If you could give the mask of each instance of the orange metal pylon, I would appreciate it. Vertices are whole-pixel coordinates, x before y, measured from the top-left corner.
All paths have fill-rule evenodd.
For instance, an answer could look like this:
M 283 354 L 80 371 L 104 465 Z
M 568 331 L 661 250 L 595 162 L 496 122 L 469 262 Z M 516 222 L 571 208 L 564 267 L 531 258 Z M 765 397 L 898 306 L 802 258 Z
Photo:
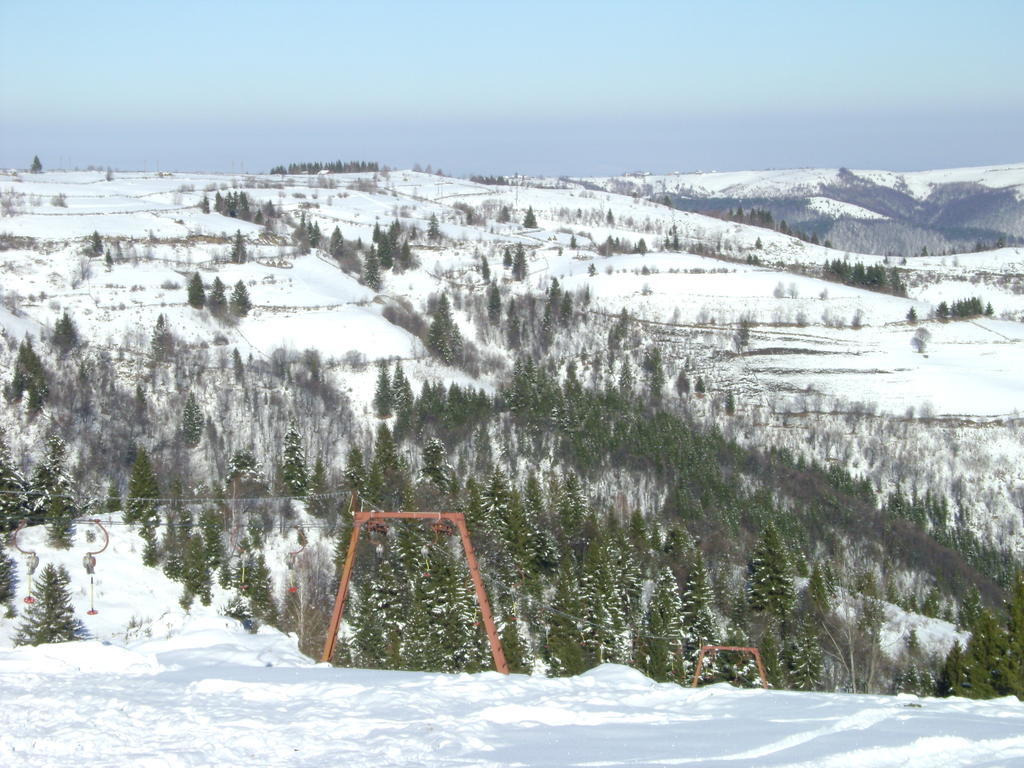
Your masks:
M 693 680 L 692 687 L 697 687 L 702 668 L 705 655 L 709 654 L 716 655 L 720 651 L 725 651 L 744 652 L 749 654 L 755 659 L 758 669 L 763 688 L 768 689 L 768 683 L 766 673 L 758 648 L 754 647 L 723 646 L 717 645 L 703 645 L 699 651 L 697 664 Z
M 496 670 L 503 674 L 510 674 L 500 639 L 497 632 L 475 554 L 463 514 L 455 512 L 394 512 L 362 511 L 358 500 L 354 495 L 352 506 L 354 511 L 352 533 L 328 630 L 321 661 L 329 662 L 336 646 L 339 628 L 344 614 L 362 526 L 375 527 L 384 520 L 402 519 L 413 520 L 432 520 L 437 525 L 443 521 L 454 525 L 459 534 L 473 583 Z

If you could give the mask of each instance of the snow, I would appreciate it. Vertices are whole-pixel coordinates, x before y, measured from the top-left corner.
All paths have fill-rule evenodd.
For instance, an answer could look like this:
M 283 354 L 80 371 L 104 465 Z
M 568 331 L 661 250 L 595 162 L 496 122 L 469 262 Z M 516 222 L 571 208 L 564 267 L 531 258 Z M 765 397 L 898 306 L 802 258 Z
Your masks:
M 71 551 L 47 548 L 43 527 L 25 528 L 18 540 L 23 548 L 37 550 L 42 561 L 63 564 L 72 573 L 73 605 L 92 637 L 80 642 L 10 648 L 15 620 L 0 618 L 0 765 L 63 766 L 72 762 L 103 766 L 381 766 L 515 766 L 531 768 L 575 766 L 770 765 L 894 766 L 1007 765 L 1024 759 L 1024 704 L 1013 698 L 985 701 L 770 691 L 714 685 L 697 689 L 653 682 L 628 666 L 603 665 L 571 679 L 485 673 L 441 674 L 333 668 L 301 655 L 295 637 L 263 626 L 253 635 L 216 611 L 228 594 L 216 586 L 213 606 L 182 611 L 176 600 L 180 589 L 158 570 L 141 566 L 141 537 L 114 519 L 109 549 L 97 556 L 97 615 L 85 616 L 88 601 L 80 554 L 101 544 L 85 540 L 88 525 L 80 525 Z M 900 645 L 913 628 L 923 649 L 942 650 L 956 634 L 951 625 L 886 606 L 883 644 Z M 268 563 L 278 580 L 283 576 L 283 558 L 294 545 L 287 534 L 272 533 L 267 540 Z M 19 558 L 18 608 L 27 583 Z M 308 547 L 318 546 L 315 528 Z
M 808 208 L 833 218 L 847 217 L 856 219 L 879 220 L 887 219 L 888 217 L 857 205 L 827 198 L 815 196 L 808 199 Z
M 0 762 L 10 765 L 65 765 L 72 761 L 94 765 L 193 766 L 443 766 L 663 766 L 693 764 L 803 766 L 896 766 L 1007 765 L 1024 759 L 1024 704 L 1014 699 L 976 701 L 744 690 L 722 684 L 695 689 L 653 682 L 634 670 L 607 664 L 574 678 L 545 678 L 491 673 L 454 675 L 338 669 L 297 659 L 293 639 L 271 630 L 252 636 L 226 621 L 186 623 L 169 637 L 142 641 L 121 649 L 94 641 L 0 651 L 0 681 L 6 697 L 0 716 Z

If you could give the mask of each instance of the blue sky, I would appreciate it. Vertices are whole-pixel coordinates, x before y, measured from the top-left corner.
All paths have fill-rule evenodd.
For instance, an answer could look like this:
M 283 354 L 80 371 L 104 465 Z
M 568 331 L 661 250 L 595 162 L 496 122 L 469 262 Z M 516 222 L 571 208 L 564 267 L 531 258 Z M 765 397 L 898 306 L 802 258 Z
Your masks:
M 153 169 L 266 170 L 273 164 L 305 159 L 374 159 L 395 167 L 429 163 L 448 172 L 571 174 L 814 166 L 910 169 L 1023 161 L 1024 79 L 1018 54 L 1024 4 L 1015 0 L 835 2 L 656 2 L 477 2 L 155 1 L 61 2 L 0 0 L 0 166 L 25 168 L 36 153 L 47 167 L 94 165 Z

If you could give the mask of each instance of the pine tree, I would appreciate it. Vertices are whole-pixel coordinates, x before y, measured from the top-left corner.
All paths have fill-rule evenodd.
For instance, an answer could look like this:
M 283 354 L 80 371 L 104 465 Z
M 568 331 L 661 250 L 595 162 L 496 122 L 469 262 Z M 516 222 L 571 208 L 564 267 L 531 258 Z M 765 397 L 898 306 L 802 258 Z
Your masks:
M 380 563 L 368 584 L 364 585 L 355 601 L 352 623 L 354 631 L 353 648 L 355 658 L 359 665 L 370 669 L 397 668 L 401 665 L 403 628 L 408 607 L 405 598 L 405 591 L 400 586 L 391 562 L 386 557 Z
M 807 691 L 819 689 L 823 666 L 823 657 L 819 638 L 816 629 L 817 623 L 811 616 L 807 616 L 801 625 L 800 631 L 792 657 L 790 677 L 791 683 L 795 688 Z
M 982 610 L 971 628 L 971 637 L 963 657 L 964 675 L 961 694 L 973 698 L 989 698 L 1012 694 L 1012 668 L 1009 652 L 1009 639 L 1004 629 L 988 610 Z
M 209 310 L 214 316 L 220 317 L 226 312 L 228 304 L 226 293 L 226 287 L 219 277 L 214 278 L 206 303 Z
M 763 529 L 761 538 L 755 547 L 750 565 L 750 604 L 753 611 L 765 613 L 781 621 L 785 621 L 793 606 L 795 599 L 792 570 L 786 553 L 786 549 L 774 525 L 770 521 Z
M 393 413 L 392 404 L 392 400 L 393 394 L 391 380 L 389 374 L 387 362 L 383 359 L 378 361 L 378 377 L 373 401 L 375 414 L 380 419 L 386 419 L 391 417 Z
M 230 256 L 232 263 L 239 264 L 247 263 L 247 253 L 244 239 L 240 230 L 237 230 L 233 242 Z
M 7 399 L 13 402 L 20 402 L 26 393 L 28 394 L 28 410 L 30 414 L 35 414 L 41 409 L 49 394 L 46 372 L 41 361 L 32 346 L 31 337 L 26 336 L 19 346 L 12 379 L 6 390 Z
M 181 423 L 182 438 L 187 447 L 194 448 L 200 444 L 205 421 L 199 407 L 194 394 L 190 392 L 187 398 L 183 409 Z
M 614 663 L 626 660 L 626 644 L 624 636 L 627 625 L 626 616 L 620 599 L 617 580 L 607 542 L 599 536 L 591 540 L 585 554 L 580 577 L 580 592 L 583 611 L 581 616 L 585 621 L 582 630 L 586 647 L 597 663 Z
M 61 354 L 65 354 L 78 345 L 79 341 L 79 336 L 77 327 L 66 310 L 55 324 L 51 338 L 51 342 Z
M 446 365 L 454 365 L 461 359 L 463 343 L 461 333 L 452 316 L 451 307 L 446 293 L 440 296 L 428 334 L 427 345 L 428 350 Z
M 535 214 L 531 205 L 527 210 L 523 222 L 523 227 L 529 229 L 537 228 L 537 222 Z
M 701 551 L 696 549 L 685 589 L 682 597 L 684 625 L 688 641 L 688 651 L 694 655 L 702 645 L 715 644 L 720 636 L 720 630 L 713 612 L 713 604 L 714 600 L 709 578 Z
M 422 467 L 420 471 L 420 481 L 432 484 L 443 496 L 453 492 L 454 476 L 454 470 L 448 462 L 446 451 L 442 442 L 436 438 L 431 438 L 426 444 L 422 453 Z
M 17 587 L 16 566 L 14 559 L 4 549 L 0 549 L 0 616 L 14 617 L 13 604 Z
M 45 460 L 34 470 L 31 485 L 31 508 L 34 515 L 47 521 L 48 542 L 54 547 L 66 549 L 70 547 L 74 529 L 73 522 L 80 512 L 73 498 L 73 486 L 66 467 L 66 445 L 59 436 L 54 435 L 47 440 Z
M 18 521 L 27 514 L 28 488 L 24 477 L 14 462 L 7 444 L 3 430 L 0 428 L 0 536 L 14 529 Z
M 281 479 L 288 495 L 299 497 L 305 496 L 308 486 L 309 476 L 302 439 L 294 422 L 284 437 L 284 444 L 283 459 L 281 467 Z
M 525 249 L 520 242 L 515 248 L 512 266 L 512 276 L 513 280 L 522 282 L 526 278 L 528 269 Z
M 371 247 L 364 260 L 362 274 L 362 283 L 375 292 L 380 292 L 383 286 L 383 281 L 381 271 L 381 264 L 375 247 Z
M 687 672 L 683 662 L 686 637 L 683 621 L 683 608 L 677 581 L 670 568 L 666 566 L 659 575 L 642 626 L 640 665 L 646 675 L 659 682 L 674 681 L 682 682 Z
M 559 569 L 552 601 L 544 654 L 551 676 L 570 676 L 579 674 L 587 669 L 587 663 L 583 653 L 584 640 L 578 618 L 582 611 L 579 595 L 580 587 L 576 576 L 572 557 L 563 557 Z
M 195 272 L 189 282 L 188 287 L 188 304 L 195 309 L 203 309 L 206 305 L 206 295 L 204 285 L 201 277 L 198 272 Z
M 30 169 L 30 173 L 41 173 L 43 169 L 42 165 L 37 154 L 33 158 Z
M 432 213 L 428 223 L 427 236 L 431 242 L 439 242 L 442 236 L 436 214 Z
M 315 517 L 322 519 L 327 518 L 332 508 L 331 498 L 327 495 L 331 490 L 328 484 L 327 470 L 322 457 L 318 456 L 314 463 L 313 469 L 309 476 L 307 500 L 307 511 Z
M 660 349 L 655 346 L 647 349 L 644 356 L 642 367 L 645 373 L 648 387 L 652 401 L 656 402 L 660 402 L 665 382 L 665 374 Z
M 103 254 L 103 244 L 102 239 L 98 232 L 94 230 L 90 238 L 90 251 L 93 256 L 99 256 Z
M 154 360 L 159 361 L 163 361 L 167 359 L 171 352 L 173 347 L 173 338 L 164 315 L 161 312 L 158 316 L 151 339 L 151 350 Z
M 33 594 L 35 601 L 25 611 L 14 640 L 15 645 L 38 645 L 44 643 L 57 643 L 83 639 L 85 632 L 79 620 L 75 617 L 69 589 L 70 577 L 65 567 L 50 563 L 45 566 L 36 582 Z
M 246 287 L 243 281 L 239 280 L 235 285 L 229 303 L 229 307 L 232 314 L 239 318 L 246 317 L 252 309 L 252 304 Z
M 491 325 L 499 325 L 501 317 L 501 298 L 499 290 L 495 282 L 491 282 L 487 290 L 488 318 Z
M 145 448 L 139 447 L 137 451 L 129 481 L 128 495 L 123 518 L 126 523 L 141 525 L 141 534 L 144 540 L 143 563 L 151 567 L 158 563 L 158 553 L 156 537 L 156 528 L 160 522 L 158 507 L 160 492 L 156 474 Z

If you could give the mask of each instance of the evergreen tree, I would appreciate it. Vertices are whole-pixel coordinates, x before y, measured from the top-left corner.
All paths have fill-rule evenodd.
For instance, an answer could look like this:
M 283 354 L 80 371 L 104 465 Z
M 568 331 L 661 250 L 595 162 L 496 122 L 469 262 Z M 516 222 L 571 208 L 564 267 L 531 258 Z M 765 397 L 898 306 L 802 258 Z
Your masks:
M 206 305 L 206 293 L 202 279 L 198 272 L 195 272 L 189 282 L 188 287 L 188 304 L 195 309 L 203 309 Z
M 288 495 L 300 497 L 305 496 L 308 486 L 309 476 L 302 439 L 294 422 L 284 437 L 284 444 L 283 459 L 281 467 L 281 477 L 283 485 Z
M 584 638 L 577 618 L 582 612 L 579 595 L 580 589 L 571 557 L 563 557 L 560 564 L 553 597 L 544 652 L 544 657 L 552 676 L 570 676 L 579 674 L 587 669 L 587 663 L 583 653 Z
M 102 239 L 98 232 L 94 230 L 90 239 L 90 251 L 93 256 L 99 256 L 103 254 L 103 244 Z
M 1009 639 L 1004 629 L 988 610 L 982 610 L 971 628 L 971 637 L 963 657 L 964 675 L 960 694 L 972 698 L 989 698 L 1012 694 L 1012 666 L 1009 651 Z
M 487 295 L 488 317 L 490 324 L 497 325 L 500 323 L 501 315 L 501 298 L 499 289 L 495 283 L 491 282 L 487 290 Z
M 79 514 L 79 510 L 73 498 L 73 486 L 66 467 L 66 445 L 59 436 L 54 435 L 47 439 L 45 460 L 34 469 L 31 485 L 31 506 L 33 515 L 46 521 L 49 545 L 67 550 L 71 545 L 74 528 L 73 521 Z
M 402 636 L 408 607 L 404 598 L 404 591 L 400 586 L 390 559 L 385 558 L 380 562 L 375 574 L 356 598 L 353 613 L 353 650 L 356 662 L 362 667 L 373 669 L 400 667 L 402 658 Z
M 81 623 L 75 616 L 71 601 L 69 586 L 70 576 L 64 567 L 48 563 L 43 569 L 35 584 L 33 595 L 36 599 L 25 611 L 14 640 L 15 645 L 37 645 L 45 643 L 56 643 L 84 639 L 85 632 Z
M 232 263 L 239 264 L 247 263 L 247 253 L 244 239 L 240 230 L 237 230 L 232 245 L 230 257 Z
M 688 644 L 688 651 L 695 656 L 701 645 L 716 644 L 721 632 L 713 612 L 713 604 L 714 600 L 709 578 L 700 549 L 696 550 L 686 586 L 682 597 L 684 623 Z
M 531 205 L 527 210 L 523 222 L 523 228 L 533 229 L 538 227 L 535 214 Z
M 585 645 L 597 663 L 617 663 L 627 660 L 625 632 L 627 625 L 626 617 L 619 595 L 618 585 L 609 548 L 604 538 L 598 536 L 591 540 L 587 548 L 582 566 L 580 580 L 580 592 L 583 611 L 581 617 L 585 622 L 582 627 Z
M 184 443 L 190 448 L 196 448 L 201 441 L 204 424 L 204 419 L 194 395 L 191 391 L 187 398 L 183 409 L 181 423 L 181 430 Z
M 442 442 L 436 438 L 431 438 L 424 447 L 422 457 L 422 467 L 420 471 L 420 480 L 432 484 L 443 496 L 453 492 L 455 483 L 454 470 L 448 462 L 445 448 Z
M 66 310 L 54 326 L 53 332 L 51 338 L 51 342 L 61 354 L 65 354 L 78 345 L 79 341 L 79 336 L 77 327 Z
M 790 678 L 793 687 L 805 691 L 815 690 L 819 689 L 823 666 L 823 657 L 819 639 L 816 630 L 816 621 L 809 615 L 802 623 L 798 637 L 792 654 Z
M 782 622 L 787 618 L 795 601 L 792 572 L 785 547 L 774 525 L 770 521 L 763 529 L 761 538 L 755 547 L 750 565 L 750 604 L 753 611 L 766 613 Z
M 151 350 L 154 360 L 158 361 L 165 361 L 169 356 L 173 347 L 173 338 L 167 322 L 164 315 L 161 312 L 158 316 L 151 339 Z
M 239 318 L 246 317 L 252 309 L 252 304 L 246 287 L 243 281 L 239 280 L 235 285 L 230 300 L 229 305 L 231 313 Z
M 429 241 L 434 242 L 439 242 L 442 236 L 436 214 L 432 213 L 428 223 L 427 236 Z
M 375 247 L 371 247 L 364 260 L 362 275 L 362 283 L 372 290 L 379 293 L 382 288 L 383 282 L 381 271 L 381 264 Z
M 336 259 L 342 256 L 344 248 L 344 240 L 339 228 L 336 225 L 330 237 L 328 249 L 330 254 Z
M 42 165 L 37 154 L 33 158 L 30 169 L 30 173 L 41 173 L 43 169 Z
M 0 549 L 0 616 L 14 617 L 13 605 L 17 587 L 16 565 L 14 560 L 5 549 Z
M 156 528 L 160 522 L 158 509 L 160 492 L 156 474 L 146 450 L 140 446 L 137 451 L 129 481 L 128 494 L 123 518 L 126 523 L 141 525 L 141 534 L 144 540 L 143 563 L 148 566 L 156 566 L 158 559 L 158 554 L 156 538 Z
M 670 568 L 664 567 L 659 576 L 643 622 L 640 657 L 640 665 L 646 675 L 659 682 L 675 681 L 680 682 L 685 678 L 684 653 L 686 637 L 683 620 L 683 608 L 677 581 Z
M 378 377 L 373 401 L 375 414 L 380 419 L 386 419 L 391 417 L 393 412 L 392 405 L 392 396 L 393 398 L 392 386 L 387 363 L 384 359 L 378 360 Z
M 512 279 L 520 282 L 526 279 L 528 269 L 526 253 L 525 249 L 521 243 L 516 245 L 514 252 L 514 257 L 512 265 Z
M 322 457 L 318 456 L 309 477 L 307 500 L 307 511 L 315 517 L 322 519 L 326 518 L 330 512 L 332 507 L 331 499 L 327 494 L 331 493 L 328 483 L 327 471 Z
M 660 402 L 665 382 L 665 375 L 660 348 L 653 346 L 645 351 L 642 367 L 645 373 L 648 387 L 652 401 Z
M 220 317 L 226 312 L 228 304 L 226 293 L 226 287 L 219 277 L 214 278 L 209 295 L 207 299 L 207 306 L 213 316 Z
M 427 345 L 428 350 L 446 365 L 454 365 L 461 359 L 463 343 L 461 333 L 452 316 L 450 304 L 446 294 L 441 294 L 428 334 Z
M 207 551 L 205 538 L 201 533 L 188 536 L 185 548 L 182 569 L 182 578 L 186 595 L 198 597 L 202 605 L 209 606 L 212 601 L 212 588 L 213 582 L 211 566 Z
M 27 514 L 28 487 L 22 474 L 14 462 L 7 444 L 3 430 L 0 428 L 0 537 L 15 528 L 19 520 Z
M 47 381 L 47 376 L 40 359 L 33 349 L 31 337 L 26 336 L 19 346 L 12 379 L 6 390 L 6 396 L 9 401 L 20 402 L 27 392 L 28 398 L 28 410 L 30 414 L 35 414 L 41 409 L 47 398 L 49 391 Z

